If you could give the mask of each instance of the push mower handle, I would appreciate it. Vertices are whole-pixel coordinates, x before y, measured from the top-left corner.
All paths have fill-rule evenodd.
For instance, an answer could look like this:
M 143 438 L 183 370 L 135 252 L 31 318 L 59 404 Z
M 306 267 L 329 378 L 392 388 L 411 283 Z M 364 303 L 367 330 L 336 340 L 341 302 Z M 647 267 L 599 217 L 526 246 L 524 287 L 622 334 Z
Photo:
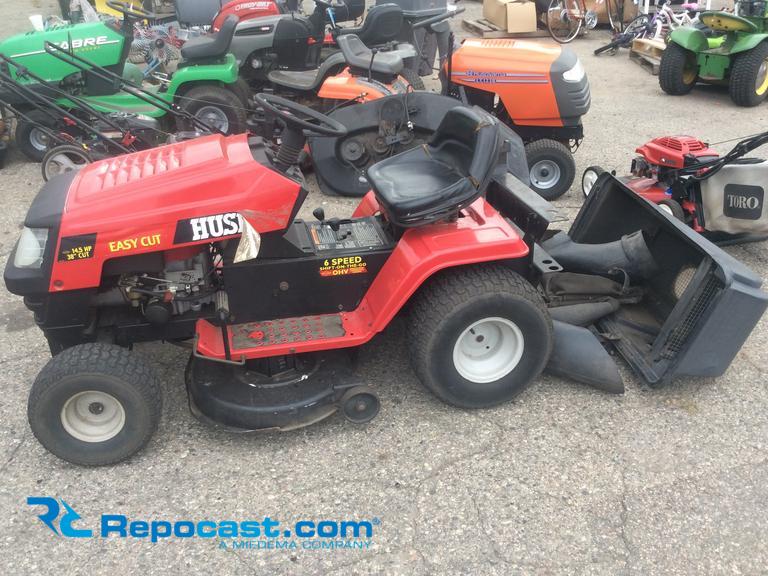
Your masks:
M 157 20 L 157 15 L 140 7 L 134 7 L 132 3 L 115 0 L 107 0 L 106 5 L 113 10 L 122 13 L 126 18 L 130 17 L 139 20 Z
M 429 18 L 419 21 L 412 25 L 412 29 L 416 30 L 417 29 L 423 28 L 450 18 L 454 16 L 464 12 L 465 8 L 457 8 L 454 10 L 449 10 L 445 12 Z

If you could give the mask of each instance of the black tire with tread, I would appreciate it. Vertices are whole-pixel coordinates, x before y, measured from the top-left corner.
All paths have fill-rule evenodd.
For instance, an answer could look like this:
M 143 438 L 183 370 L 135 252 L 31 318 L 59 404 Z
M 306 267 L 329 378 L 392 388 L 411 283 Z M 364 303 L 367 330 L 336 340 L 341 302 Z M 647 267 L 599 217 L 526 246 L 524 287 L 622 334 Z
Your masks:
M 31 123 L 19 117 L 14 135 L 16 147 L 27 157 L 34 162 L 41 162 L 46 154 L 48 150 L 39 150 L 33 146 L 30 140 L 30 136 L 36 127 Z M 53 127 L 53 119 L 42 111 L 38 110 L 32 110 L 23 112 L 31 119 L 44 126 Z
M 199 109 L 207 105 L 219 106 L 228 118 L 229 124 L 228 134 L 238 134 L 247 131 L 247 103 L 242 101 L 240 94 L 242 86 L 235 86 L 232 90 L 225 86 L 210 84 L 196 86 L 183 93 L 179 99 L 179 105 L 188 112 L 195 115 Z
M 690 83 L 686 83 L 684 79 L 684 72 L 687 64 L 690 64 L 689 60 L 694 53 L 673 42 L 668 44 L 662 55 L 659 70 L 659 83 L 662 90 L 666 93 L 672 95 L 684 95 L 690 92 L 696 84 L 696 78 Z
M 409 308 L 408 339 L 412 367 L 423 384 L 440 399 L 449 404 L 464 408 L 482 408 L 494 406 L 510 400 L 530 385 L 543 370 L 551 352 L 553 340 L 552 322 L 542 298 L 533 286 L 522 277 L 507 267 L 492 263 L 445 270 L 436 274 L 423 286 L 411 301 Z M 457 338 L 471 323 L 488 316 L 506 316 L 522 330 L 525 338 L 523 357 L 512 371 L 498 380 L 480 385 L 463 378 L 453 365 L 453 349 Z
M 115 345 L 102 343 L 87 343 L 68 348 L 50 359 L 37 377 L 31 389 L 28 402 L 28 420 L 35 436 L 45 448 L 58 457 L 71 463 L 88 466 L 111 465 L 131 457 L 149 442 L 159 423 L 162 407 L 162 395 L 159 385 L 147 364 L 126 349 Z M 111 394 L 121 402 L 126 414 L 125 425 L 116 436 L 103 442 L 88 443 L 71 436 L 63 427 L 60 414 L 65 402 L 75 394 L 88 390 L 100 390 Z
M 574 158 L 569 148 L 559 141 L 548 139 L 541 139 L 526 143 L 525 148 L 527 162 L 529 169 L 539 161 L 548 159 L 554 161 L 559 167 L 561 172 L 559 181 L 552 187 L 548 189 L 540 189 L 531 183 L 531 188 L 547 200 L 554 200 L 560 197 L 569 190 L 576 176 L 576 167 Z
M 768 91 L 761 95 L 757 94 L 755 87 L 756 78 L 761 64 L 768 59 L 768 42 L 763 41 L 749 51 L 738 53 L 732 57 L 729 87 L 730 96 L 734 103 L 740 106 L 751 107 L 759 105 L 768 96 Z

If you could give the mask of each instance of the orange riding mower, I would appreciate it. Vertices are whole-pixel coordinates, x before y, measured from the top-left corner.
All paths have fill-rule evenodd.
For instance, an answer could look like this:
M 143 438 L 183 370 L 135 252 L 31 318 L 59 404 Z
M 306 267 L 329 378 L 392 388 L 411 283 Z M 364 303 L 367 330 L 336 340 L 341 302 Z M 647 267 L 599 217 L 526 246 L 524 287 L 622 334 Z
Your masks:
M 513 39 L 467 39 L 456 49 L 451 36 L 448 54 L 440 71 L 443 98 L 425 98 L 426 93 L 403 88 L 401 76 L 396 85 L 378 82 L 375 74 L 368 76 L 346 72 L 325 82 L 319 96 L 337 102 L 361 102 L 354 106 L 337 106 L 330 116 L 347 127 L 348 134 L 342 137 L 313 136 L 309 140 L 309 148 L 321 189 L 327 193 L 349 196 L 362 196 L 371 188 L 365 176 L 367 168 L 376 162 L 402 151 L 425 143 L 435 131 L 447 111 L 463 104 L 476 105 L 493 115 L 520 135 L 524 142 L 531 187 L 547 200 L 558 198 L 570 188 L 575 176 L 575 163 L 572 155 L 583 138 L 582 117 L 590 108 L 590 89 L 584 69 L 575 53 L 563 46 Z M 357 62 L 375 62 L 386 55 L 372 51 L 361 44 L 357 46 Z M 387 54 L 390 75 L 396 74 L 397 58 Z M 367 89 L 361 82 L 373 85 Z

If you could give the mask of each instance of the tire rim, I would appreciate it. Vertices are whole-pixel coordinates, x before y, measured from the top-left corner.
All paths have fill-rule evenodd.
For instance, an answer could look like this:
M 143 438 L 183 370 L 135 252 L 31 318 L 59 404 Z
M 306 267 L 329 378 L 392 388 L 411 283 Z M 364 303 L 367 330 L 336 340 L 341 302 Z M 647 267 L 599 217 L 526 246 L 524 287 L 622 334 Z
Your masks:
M 756 77 L 755 84 L 755 88 L 756 94 L 761 96 L 765 94 L 768 89 L 768 61 L 764 60 L 761 64 Z
M 229 129 L 229 120 L 225 112 L 221 108 L 214 106 L 204 106 L 199 109 L 195 115 L 195 117 L 212 127 L 217 129 L 224 133 L 228 133 Z
M 582 190 L 585 197 L 589 195 L 595 183 L 599 176 L 597 172 L 593 170 L 586 170 L 582 178 Z
M 658 205 L 661 210 L 674 217 L 674 213 L 672 209 L 669 205 L 665 204 L 660 204 Z
M 121 403 L 112 395 L 99 391 L 85 391 L 76 394 L 68 399 L 61 411 L 61 422 L 65 430 L 73 437 L 84 442 L 93 443 L 104 442 L 113 438 L 122 430 L 125 424 L 125 411 Z
M 454 347 L 453 354 L 454 367 L 462 377 L 474 383 L 488 383 L 496 381 L 510 373 L 519 363 L 524 351 L 524 338 L 522 332 L 516 324 L 507 319 L 499 317 L 488 317 L 475 322 L 464 330 L 458 338 Z
M 45 169 L 46 180 L 55 176 L 82 169 L 90 161 L 84 156 L 79 156 L 72 152 L 62 152 L 51 156 L 46 164 Z
M 33 128 L 29 134 L 29 142 L 35 150 L 40 151 L 46 151 L 48 147 L 49 138 L 43 131 L 37 128 Z
M 559 182 L 561 173 L 560 168 L 557 163 L 551 160 L 542 160 L 537 162 L 530 168 L 531 180 L 534 185 L 540 190 L 544 190 L 552 188 Z

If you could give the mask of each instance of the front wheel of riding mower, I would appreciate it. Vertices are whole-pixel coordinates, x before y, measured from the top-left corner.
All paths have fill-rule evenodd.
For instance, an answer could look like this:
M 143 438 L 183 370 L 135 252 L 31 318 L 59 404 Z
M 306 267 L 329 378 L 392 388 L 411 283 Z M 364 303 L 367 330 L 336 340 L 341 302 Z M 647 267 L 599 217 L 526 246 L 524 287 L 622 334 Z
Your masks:
M 530 142 L 525 145 L 525 149 L 530 176 L 531 188 L 548 201 L 557 199 L 568 191 L 574 180 L 576 173 L 575 161 L 569 149 L 563 143 L 548 139 L 543 139 Z
M 132 456 L 146 445 L 157 427 L 161 415 L 162 399 L 160 388 L 148 366 L 129 351 L 116 345 L 89 342 L 66 349 L 49 360 L 34 382 L 28 399 L 28 419 L 34 435 L 47 450 L 62 459 L 79 465 L 96 466 L 114 464 Z
M 34 124 L 53 128 L 53 121 L 51 117 L 39 110 L 32 110 L 24 113 L 30 121 L 20 118 L 18 120 L 15 132 L 15 142 L 18 149 L 31 160 L 35 162 L 41 162 L 48 150 L 49 142 L 49 137 Z
M 698 75 L 698 70 L 695 53 L 671 41 L 662 53 L 659 71 L 659 83 L 662 90 L 666 93 L 672 95 L 684 95 L 690 92 L 695 85 Z
M 765 99 L 768 92 L 768 42 L 763 41 L 749 51 L 736 54 L 733 58 L 729 84 L 730 95 L 733 102 L 740 106 L 749 107 L 757 106 Z
M 420 290 L 411 306 L 408 337 L 412 365 L 421 382 L 445 403 L 464 408 L 481 408 L 494 406 L 509 400 L 521 392 L 539 376 L 549 358 L 553 341 L 552 321 L 542 300 L 535 288 L 518 274 L 501 265 L 489 264 L 442 271 Z
M 209 84 L 194 87 L 178 97 L 180 106 L 185 110 L 213 128 L 217 129 L 226 134 L 237 134 L 247 131 L 247 103 L 243 102 L 239 94 L 239 87 L 235 87 L 234 91 L 222 86 Z

